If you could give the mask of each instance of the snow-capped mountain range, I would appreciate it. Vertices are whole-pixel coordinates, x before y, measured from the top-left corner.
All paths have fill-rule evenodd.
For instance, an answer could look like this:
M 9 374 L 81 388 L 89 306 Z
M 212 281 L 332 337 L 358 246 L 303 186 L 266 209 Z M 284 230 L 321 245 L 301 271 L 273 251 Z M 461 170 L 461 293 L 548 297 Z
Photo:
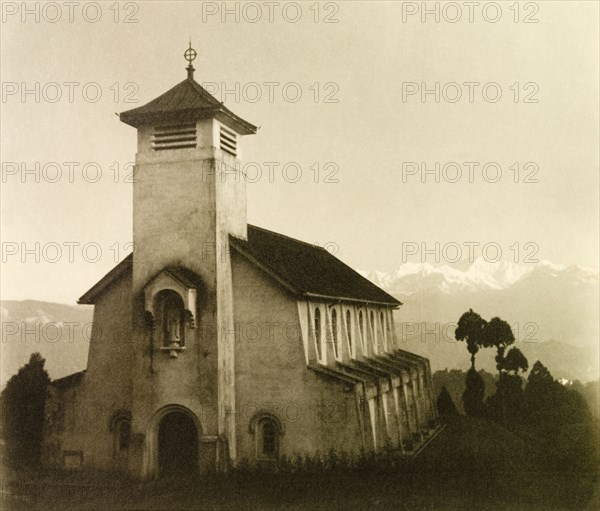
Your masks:
M 396 314 L 397 334 L 406 349 L 429 357 L 434 368 L 467 368 L 469 360 L 464 346 L 454 340 L 454 326 L 463 312 L 471 308 L 487 319 L 498 316 L 511 324 L 519 346 L 532 363 L 541 359 L 556 376 L 589 380 L 598 379 L 599 333 L 598 317 L 599 303 L 599 271 L 577 266 L 565 266 L 546 261 L 533 264 L 517 264 L 506 261 L 492 263 L 480 258 L 470 264 L 444 265 L 435 266 L 429 263 L 404 263 L 396 271 L 389 273 L 372 271 L 360 273 L 403 302 Z M 493 371 L 496 365 L 492 353 L 479 354 L 478 366 Z
M 434 266 L 428 262 L 422 263 L 405 262 L 396 271 L 389 273 L 374 271 L 360 271 L 361 274 L 379 286 L 391 293 L 407 296 L 421 292 L 439 292 L 448 294 L 459 291 L 504 290 L 527 278 L 553 278 L 564 279 L 585 284 L 598 285 L 599 275 L 597 270 L 575 266 L 565 266 L 546 261 L 533 264 L 517 264 L 509 261 L 489 262 L 480 257 L 472 262 L 465 271 L 446 265 Z

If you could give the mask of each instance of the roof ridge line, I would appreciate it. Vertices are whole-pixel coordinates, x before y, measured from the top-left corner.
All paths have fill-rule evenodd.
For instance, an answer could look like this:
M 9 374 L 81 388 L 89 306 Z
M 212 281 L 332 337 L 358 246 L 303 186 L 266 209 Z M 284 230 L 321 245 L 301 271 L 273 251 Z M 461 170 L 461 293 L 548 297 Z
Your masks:
M 247 226 L 259 230 L 275 235 L 282 238 L 288 239 L 297 243 L 303 244 L 309 246 L 313 248 L 322 250 L 329 253 L 325 248 L 315 243 L 312 243 L 297 239 L 290 236 L 286 235 L 260 227 L 251 224 L 247 224 Z
M 332 254 L 326 249 L 317 244 L 313 244 L 299 240 L 283 234 L 256 226 L 249 224 L 247 225 L 260 230 L 265 231 L 283 238 L 289 239 L 293 241 L 307 245 L 314 248 L 320 249 L 324 251 L 343 265 L 349 270 L 357 274 L 367 282 L 373 287 L 378 289 L 382 291 L 392 298 L 395 299 L 392 295 L 362 275 L 355 269 L 350 266 L 341 259 Z
M 398 303 L 399 307 L 404 304 L 402 302 L 358 272 L 358 271 L 330 252 L 330 251 L 319 245 L 302 241 L 283 234 L 256 226 L 251 224 L 247 224 L 249 228 L 260 230 L 274 236 L 307 246 L 314 250 L 320 250 L 326 254 L 330 258 L 334 260 L 348 271 L 354 274 L 362 280 L 372 289 L 384 293 L 387 297 L 391 299 L 391 303 Z M 241 238 L 242 241 L 245 241 Z

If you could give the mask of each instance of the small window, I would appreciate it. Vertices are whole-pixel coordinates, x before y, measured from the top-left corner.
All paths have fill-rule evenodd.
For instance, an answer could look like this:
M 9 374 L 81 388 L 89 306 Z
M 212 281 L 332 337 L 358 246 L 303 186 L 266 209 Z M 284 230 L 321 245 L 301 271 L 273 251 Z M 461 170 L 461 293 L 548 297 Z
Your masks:
M 386 333 L 384 317 L 384 313 L 382 312 L 380 312 L 380 326 L 382 337 L 384 343 L 384 347 L 385 347 L 386 339 Z
M 339 344 L 338 327 L 337 316 L 337 312 L 334 308 L 331 313 L 331 326 L 333 341 L 333 345 L 334 349 L 335 357 L 338 358 L 340 353 Z
M 315 340 L 318 357 L 320 360 L 322 356 L 321 333 L 321 316 L 320 309 L 316 307 L 315 312 L 314 324 L 315 336 Z
M 275 459 L 278 457 L 279 443 L 279 430 L 275 421 L 269 418 L 265 418 L 260 421 L 258 431 L 258 457 L 265 459 Z

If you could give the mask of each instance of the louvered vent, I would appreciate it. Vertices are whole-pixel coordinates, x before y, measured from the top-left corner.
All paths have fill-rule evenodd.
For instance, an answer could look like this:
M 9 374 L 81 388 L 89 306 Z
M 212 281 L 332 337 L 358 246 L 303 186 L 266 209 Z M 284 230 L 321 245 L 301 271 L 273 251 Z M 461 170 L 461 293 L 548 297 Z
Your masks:
M 155 151 L 174 149 L 191 148 L 196 148 L 196 125 L 192 123 L 187 124 L 160 126 L 155 129 L 155 132 L 153 137 L 152 146 Z
M 237 154 L 237 140 L 236 133 L 228 129 L 221 126 L 220 129 L 220 149 L 234 156 L 238 155 Z

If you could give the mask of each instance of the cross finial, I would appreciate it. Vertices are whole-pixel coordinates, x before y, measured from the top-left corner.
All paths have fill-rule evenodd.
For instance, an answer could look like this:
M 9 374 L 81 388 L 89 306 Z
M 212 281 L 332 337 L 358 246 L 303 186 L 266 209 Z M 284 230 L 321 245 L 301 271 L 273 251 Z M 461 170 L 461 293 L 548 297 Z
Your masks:
M 188 66 L 186 67 L 188 74 L 188 79 L 193 79 L 194 68 L 192 64 L 192 61 L 196 59 L 197 53 L 192 47 L 191 43 L 191 39 L 190 37 L 189 46 L 184 53 L 184 57 L 188 62 Z

